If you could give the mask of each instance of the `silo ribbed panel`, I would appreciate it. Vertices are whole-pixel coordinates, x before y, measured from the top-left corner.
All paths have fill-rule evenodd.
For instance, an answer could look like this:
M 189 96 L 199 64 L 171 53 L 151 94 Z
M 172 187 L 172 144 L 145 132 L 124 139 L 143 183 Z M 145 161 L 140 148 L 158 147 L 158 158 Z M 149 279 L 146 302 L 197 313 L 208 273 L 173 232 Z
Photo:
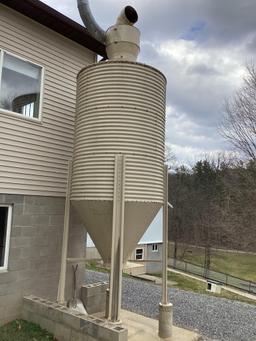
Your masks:
M 114 172 L 114 158 L 117 153 L 122 153 L 126 155 L 126 168 L 125 201 L 140 201 L 163 202 L 163 173 L 164 151 L 165 121 L 165 96 L 166 82 L 164 76 L 158 71 L 151 67 L 139 63 L 121 62 L 110 62 L 97 63 L 85 68 L 79 73 L 78 80 L 77 110 L 71 197 L 72 200 L 113 200 Z

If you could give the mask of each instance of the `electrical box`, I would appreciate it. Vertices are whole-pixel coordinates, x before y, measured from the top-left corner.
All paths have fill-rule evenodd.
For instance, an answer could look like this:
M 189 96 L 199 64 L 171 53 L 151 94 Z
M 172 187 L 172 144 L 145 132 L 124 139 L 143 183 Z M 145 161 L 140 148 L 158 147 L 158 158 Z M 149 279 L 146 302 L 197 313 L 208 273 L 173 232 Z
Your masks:
M 214 293 L 220 294 L 221 292 L 221 287 L 222 287 L 221 283 L 220 283 L 216 281 L 212 281 L 208 280 L 207 282 L 207 286 L 206 290 Z

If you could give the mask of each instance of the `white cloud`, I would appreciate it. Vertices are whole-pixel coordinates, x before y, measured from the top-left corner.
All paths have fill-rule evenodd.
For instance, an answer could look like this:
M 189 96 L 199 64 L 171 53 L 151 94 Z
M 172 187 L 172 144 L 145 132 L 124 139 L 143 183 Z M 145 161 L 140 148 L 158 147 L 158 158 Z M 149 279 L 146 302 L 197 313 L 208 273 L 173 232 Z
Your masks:
M 240 86 L 245 70 L 243 63 L 243 47 L 226 50 L 224 47 L 206 49 L 198 41 L 188 41 L 180 39 L 178 40 L 171 40 L 157 44 L 149 42 L 144 43 L 148 51 L 151 47 L 154 52 L 147 54 L 145 57 L 149 56 L 150 61 L 155 61 L 159 68 L 164 72 L 167 77 L 168 82 L 167 97 L 167 109 L 166 138 L 167 142 L 175 146 L 175 149 L 178 158 L 186 161 L 186 157 L 190 162 L 206 152 L 215 152 L 230 148 L 218 133 L 218 125 L 220 124 L 222 108 L 225 99 L 232 95 L 236 89 Z
M 206 158 L 210 160 L 217 160 L 219 156 L 227 160 L 233 160 L 237 158 L 241 158 L 238 152 L 228 151 L 223 151 L 223 149 L 217 149 L 207 150 L 207 152 L 204 148 L 200 148 L 185 146 L 183 146 L 172 144 L 167 143 L 167 148 L 172 152 L 176 159 L 176 160 L 168 162 L 173 169 L 182 165 L 186 166 L 188 168 L 192 168 L 195 163 L 200 160 L 204 160 Z
M 205 156 L 205 151 L 203 148 L 199 148 L 187 146 L 182 146 L 174 144 L 169 144 L 169 146 L 172 151 L 176 157 L 177 159 L 177 164 L 179 165 L 183 164 L 187 166 L 187 167 L 191 167 L 197 160 L 199 160 Z M 211 150 L 212 153 L 216 153 L 221 152 L 221 150 Z
M 167 141 L 173 148 L 179 159 L 185 162 L 191 162 L 207 151 L 214 152 L 229 148 L 218 134 L 217 127 L 221 118 L 222 106 L 225 98 L 230 97 L 240 86 L 244 73 L 244 65 L 256 54 L 256 33 L 255 22 L 256 0 L 227 0 L 223 1 L 203 0 L 163 0 L 159 2 L 151 0 L 131 0 L 130 4 L 137 8 L 139 15 L 138 26 L 141 30 L 142 36 L 141 52 L 139 60 L 152 65 L 164 72 L 168 80 L 167 97 Z M 96 19 L 102 27 L 106 28 L 113 24 L 120 10 L 127 4 L 125 0 L 90 0 L 92 11 Z M 67 15 L 80 22 L 75 0 L 43 0 L 48 4 Z

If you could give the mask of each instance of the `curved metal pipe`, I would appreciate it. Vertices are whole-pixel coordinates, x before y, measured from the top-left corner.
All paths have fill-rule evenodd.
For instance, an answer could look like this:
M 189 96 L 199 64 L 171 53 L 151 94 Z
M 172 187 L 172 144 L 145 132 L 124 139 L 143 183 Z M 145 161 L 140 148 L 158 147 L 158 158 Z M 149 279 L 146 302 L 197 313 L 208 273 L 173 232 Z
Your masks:
M 127 25 L 131 25 L 131 26 L 135 24 L 136 23 L 138 19 L 138 15 L 135 9 L 131 6 L 126 6 L 121 12 L 118 17 L 116 23 L 116 25 L 122 25 L 126 24 Z
M 87 0 L 77 0 L 77 4 L 80 15 L 83 22 L 85 26 L 89 32 L 94 38 L 103 43 L 105 43 L 106 35 L 105 31 L 98 25 L 93 16 L 89 6 L 89 1 Z

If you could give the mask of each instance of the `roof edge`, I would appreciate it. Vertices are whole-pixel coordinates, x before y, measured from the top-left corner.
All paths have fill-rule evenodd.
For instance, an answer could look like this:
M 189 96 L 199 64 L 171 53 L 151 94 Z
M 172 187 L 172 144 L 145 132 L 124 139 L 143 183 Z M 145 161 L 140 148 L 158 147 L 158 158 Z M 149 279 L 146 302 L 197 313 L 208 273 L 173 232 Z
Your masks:
M 106 57 L 105 45 L 98 41 L 89 34 L 87 29 L 71 19 L 42 2 L 38 0 L 1 0 L 1 4 L 2 4 L 18 12 L 43 25 L 49 28 L 75 42 L 89 49 L 95 53 L 101 55 L 102 57 Z

